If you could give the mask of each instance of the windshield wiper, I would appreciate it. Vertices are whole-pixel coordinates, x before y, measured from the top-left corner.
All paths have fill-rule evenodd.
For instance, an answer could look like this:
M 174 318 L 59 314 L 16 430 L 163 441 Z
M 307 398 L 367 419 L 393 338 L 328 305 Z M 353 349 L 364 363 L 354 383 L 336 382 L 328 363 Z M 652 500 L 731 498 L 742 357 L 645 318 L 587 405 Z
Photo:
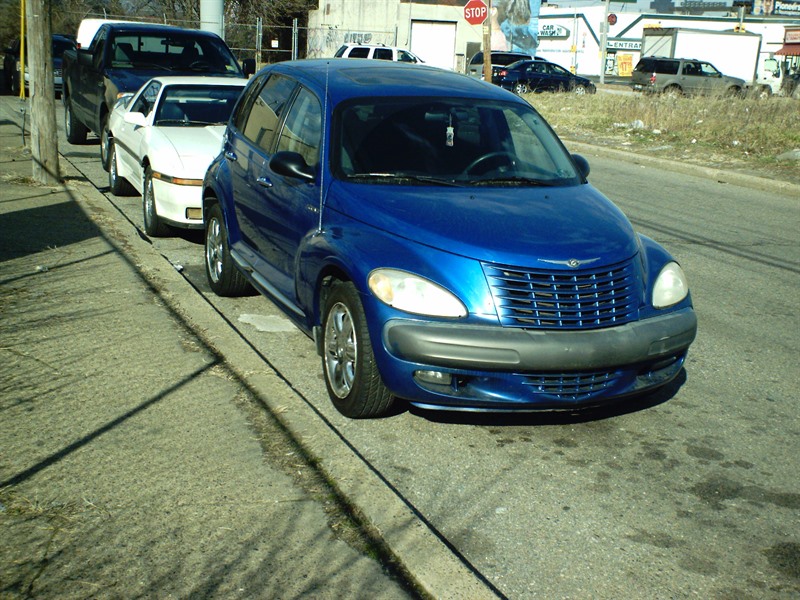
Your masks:
M 509 177 L 502 177 L 474 180 L 469 182 L 470 185 L 477 186 L 487 184 L 487 185 L 500 184 L 515 184 L 548 187 L 554 187 L 560 185 L 557 181 L 523 177 L 517 176 L 513 176 Z
M 416 175 L 400 173 L 355 173 L 347 176 L 348 179 L 378 179 L 409 180 L 429 184 L 444 186 L 463 187 L 463 184 L 451 179 L 445 179 L 424 175 Z

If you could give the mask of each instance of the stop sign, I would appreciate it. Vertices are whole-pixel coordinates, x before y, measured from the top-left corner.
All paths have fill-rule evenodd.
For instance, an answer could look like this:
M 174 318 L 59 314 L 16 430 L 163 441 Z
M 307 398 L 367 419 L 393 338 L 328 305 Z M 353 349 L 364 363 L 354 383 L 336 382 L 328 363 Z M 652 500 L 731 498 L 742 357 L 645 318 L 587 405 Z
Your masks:
M 483 0 L 469 0 L 464 7 L 464 16 L 467 22 L 473 25 L 477 25 L 482 23 L 486 20 L 488 13 L 488 9 Z

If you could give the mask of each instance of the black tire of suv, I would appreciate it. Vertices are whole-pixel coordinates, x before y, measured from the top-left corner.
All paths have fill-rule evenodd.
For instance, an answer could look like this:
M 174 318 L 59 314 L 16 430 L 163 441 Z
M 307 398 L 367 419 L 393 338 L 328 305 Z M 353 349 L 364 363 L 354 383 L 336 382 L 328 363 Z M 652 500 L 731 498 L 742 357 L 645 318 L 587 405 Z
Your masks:
M 85 144 L 86 142 L 88 130 L 85 126 L 74 118 L 74 116 L 71 105 L 71 102 L 68 97 L 65 101 L 65 131 L 67 140 L 70 144 L 79 145 Z
M 676 98 L 682 96 L 683 92 L 681 88 L 677 85 L 672 84 L 668 86 L 664 89 L 663 94 L 668 97 Z

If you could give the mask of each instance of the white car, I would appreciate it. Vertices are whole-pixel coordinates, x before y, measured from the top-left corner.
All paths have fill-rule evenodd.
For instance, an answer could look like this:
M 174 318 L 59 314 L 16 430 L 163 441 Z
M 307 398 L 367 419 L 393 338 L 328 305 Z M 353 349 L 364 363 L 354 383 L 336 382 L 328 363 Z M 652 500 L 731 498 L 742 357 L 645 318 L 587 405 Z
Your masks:
M 208 166 L 221 150 L 223 133 L 234 106 L 247 81 L 225 77 L 158 77 L 148 81 L 135 94 L 120 99 L 112 112 L 109 123 L 110 141 L 109 190 L 116 195 L 132 194 L 134 190 L 142 195 L 144 230 L 150 236 L 168 235 L 170 226 L 185 228 L 202 228 L 202 182 Z

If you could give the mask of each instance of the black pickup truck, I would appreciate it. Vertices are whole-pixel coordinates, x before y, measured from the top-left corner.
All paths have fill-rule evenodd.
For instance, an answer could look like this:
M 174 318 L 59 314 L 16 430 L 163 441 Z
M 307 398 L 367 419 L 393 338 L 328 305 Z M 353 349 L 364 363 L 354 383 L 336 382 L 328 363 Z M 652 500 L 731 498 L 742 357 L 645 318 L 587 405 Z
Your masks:
M 89 130 L 98 135 L 101 141 L 101 158 L 104 168 L 108 169 L 108 117 L 120 95 L 138 90 L 149 79 L 158 75 L 208 75 L 244 78 L 255 71 L 255 62 L 251 59 L 245 60 L 243 69 L 222 39 L 212 32 L 161 25 L 127 22 L 107 22 L 100 25 L 88 48 L 77 48 L 66 51 L 63 57 L 63 99 L 65 107 L 65 128 L 67 139 L 71 144 L 85 144 Z

